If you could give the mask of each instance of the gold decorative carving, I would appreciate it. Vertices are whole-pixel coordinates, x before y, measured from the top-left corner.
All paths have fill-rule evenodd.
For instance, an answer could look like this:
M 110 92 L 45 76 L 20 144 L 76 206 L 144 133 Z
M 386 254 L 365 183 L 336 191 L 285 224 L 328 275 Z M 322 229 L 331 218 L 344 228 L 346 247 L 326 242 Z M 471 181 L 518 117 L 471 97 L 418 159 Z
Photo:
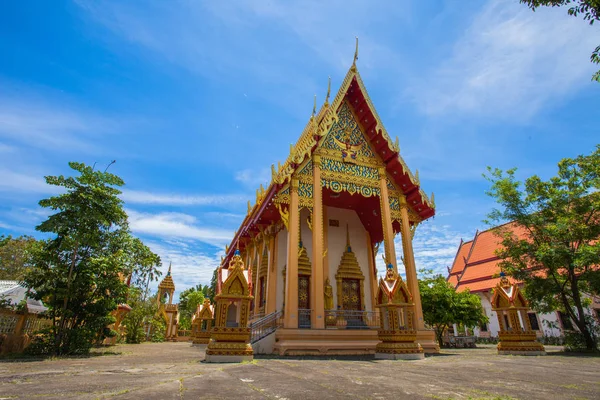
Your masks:
M 285 228 L 289 230 L 289 210 L 284 210 L 279 203 L 275 203 L 277 210 L 278 210 L 284 225 L 285 225 Z
M 500 340 L 497 347 L 499 353 L 506 354 L 520 354 L 524 352 L 533 352 L 537 354 L 545 354 L 545 349 L 543 345 L 536 340 L 536 332 L 532 330 L 530 322 L 527 313 L 529 306 L 518 286 L 511 283 L 502 271 L 501 278 L 494 290 L 494 294 L 491 300 L 492 310 L 496 312 L 500 329 L 498 336 Z
M 414 312 L 415 306 L 411 295 L 406 284 L 390 264 L 386 269 L 385 279 L 380 278 L 376 298 L 376 306 L 380 311 L 380 328 L 378 331 L 378 337 L 380 341 L 376 347 L 376 353 L 395 354 L 422 354 L 423 350 L 419 343 L 415 342 L 417 333 L 415 329 Z
M 221 290 L 215 297 L 216 302 L 215 313 L 215 325 L 212 329 L 206 352 L 208 362 L 212 362 L 210 356 L 216 355 L 225 356 L 252 356 L 253 352 L 250 343 L 250 331 L 248 327 L 249 313 L 249 305 L 253 297 L 250 292 L 243 262 L 239 250 L 236 250 L 227 270 L 227 277 L 221 286 Z M 229 313 L 230 307 L 234 314 Z M 221 268 L 220 273 L 224 273 Z

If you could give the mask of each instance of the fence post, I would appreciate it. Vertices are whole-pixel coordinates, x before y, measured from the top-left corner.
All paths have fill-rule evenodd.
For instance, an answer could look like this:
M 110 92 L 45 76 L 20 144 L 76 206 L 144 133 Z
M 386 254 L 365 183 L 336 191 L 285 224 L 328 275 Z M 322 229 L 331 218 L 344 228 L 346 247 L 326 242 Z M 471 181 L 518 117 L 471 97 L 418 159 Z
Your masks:
M 14 337 L 19 337 L 23 335 L 23 332 L 28 315 L 28 311 L 24 311 L 22 314 L 20 313 L 17 314 L 19 319 L 18 320 L 15 326 L 14 332 L 12 333 L 16 336 Z

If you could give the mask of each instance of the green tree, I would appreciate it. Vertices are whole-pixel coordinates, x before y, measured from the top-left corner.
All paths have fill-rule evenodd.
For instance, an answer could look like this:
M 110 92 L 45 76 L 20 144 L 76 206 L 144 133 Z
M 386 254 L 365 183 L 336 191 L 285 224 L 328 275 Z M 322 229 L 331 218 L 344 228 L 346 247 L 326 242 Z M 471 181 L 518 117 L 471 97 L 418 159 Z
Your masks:
M 425 323 L 434 329 L 439 344 L 443 344 L 443 337 L 444 331 L 454 324 L 460 324 L 466 327 L 471 328 L 489 322 L 481 305 L 481 301 L 477 295 L 468 293 L 470 291 L 457 292 L 453 286 L 447 282 L 445 278 L 441 275 L 432 276 L 431 271 L 420 271 L 423 278 L 419 280 L 419 286 Z
M 126 328 L 126 334 L 125 338 L 127 343 L 141 343 L 146 337 L 145 327 L 152 323 L 152 321 L 158 310 L 158 305 L 155 298 L 149 298 L 149 286 L 152 281 L 157 280 L 162 273 L 157 269 L 161 264 L 160 257 L 154 253 L 137 238 L 129 236 L 126 240 L 127 244 L 125 248 L 127 262 L 125 263 L 124 267 L 129 277 L 128 281 L 130 285 L 127 299 L 127 303 L 132 309 L 125 317 L 123 322 Z
M 115 321 L 111 314 L 120 303 L 125 303 L 128 288 L 123 278 L 135 267 L 125 247 L 131 243 L 126 214 L 117 188 L 123 185 L 123 181 L 117 176 L 110 173 L 97 171 L 85 164 L 72 162 L 68 165 L 80 175 L 74 177 L 50 176 L 45 177 L 47 183 L 65 189 L 65 193 L 39 201 L 40 205 L 56 212 L 35 228 L 41 232 L 55 235 L 50 239 L 43 241 L 33 254 L 34 267 L 24 276 L 24 283 L 30 290 L 29 296 L 45 301 L 53 324 L 45 333 L 44 340 L 45 345 L 37 347 L 54 355 L 87 353 L 93 344 L 107 334 L 106 327 Z
M 142 343 L 146 338 L 146 333 L 145 329 L 151 324 L 158 311 L 158 305 L 155 297 L 148 297 L 141 288 L 133 286 L 129 288 L 128 305 L 132 308 L 130 312 L 125 315 L 123 322 L 126 327 L 125 339 L 127 343 Z
M 502 209 L 494 209 L 489 215 L 489 220 L 494 223 L 513 221 L 511 225 L 499 227 L 497 233 L 502 239 L 502 248 L 496 252 L 503 260 L 500 265 L 506 273 L 524 282 L 525 292 L 533 308 L 541 312 L 548 312 L 560 309 L 572 319 L 583 338 L 587 349 L 596 350 L 598 340 L 591 321 L 584 310 L 590 301 L 590 295 L 600 293 L 600 225 L 600 144 L 591 155 L 562 159 L 558 165 L 558 175 L 545 181 L 535 175 L 525 180 L 524 185 L 515 178 L 515 168 L 505 172 L 488 167 L 491 190 L 487 193 L 497 201 Z M 519 238 L 513 231 L 518 230 L 524 233 Z
M 179 299 L 179 307 L 180 317 L 179 324 L 182 329 L 191 329 L 191 320 L 194 313 L 196 312 L 198 305 L 202 304 L 204 300 L 203 288 L 201 284 L 181 292 Z
M 21 236 L 14 238 L 8 234 L 8 236 L 0 235 L 0 280 L 22 280 L 24 275 L 31 267 L 31 254 L 34 247 L 38 244 L 37 240 L 29 236 Z
M 568 14 L 576 17 L 577 16 L 581 15 L 585 21 L 589 21 L 590 26 L 592 24 L 600 19 L 600 0 L 520 0 L 520 2 L 526 4 L 534 11 L 539 7 L 543 6 L 552 7 L 559 7 L 569 5 Z M 590 57 L 591 63 L 600 64 L 600 46 L 597 46 Z M 600 82 L 600 69 L 592 76 L 592 80 Z
M 213 302 L 214 304 L 217 288 L 217 278 L 218 268 L 217 268 L 213 271 L 213 275 L 211 279 L 210 286 L 208 290 L 208 296 L 210 299 L 212 304 Z

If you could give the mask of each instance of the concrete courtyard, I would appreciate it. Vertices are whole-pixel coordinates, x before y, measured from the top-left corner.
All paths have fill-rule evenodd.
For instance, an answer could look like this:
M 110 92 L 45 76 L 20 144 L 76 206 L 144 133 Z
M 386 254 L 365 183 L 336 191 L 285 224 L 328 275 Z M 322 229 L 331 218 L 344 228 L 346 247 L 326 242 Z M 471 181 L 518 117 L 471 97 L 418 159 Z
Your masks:
M 273 358 L 257 358 L 254 362 L 242 364 L 208 364 L 203 362 L 204 350 L 186 343 L 148 343 L 137 345 L 123 345 L 97 350 L 93 356 L 86 358 L 69 358 L 38 361 L 26 360 L 0 360 L 0 399 L 45 399 L 66 398 L 89 399 L 291 399 L 580 399 L 600 399 L 600 357 L 572 356 L 559 353 L 559 348 L 548 347 L 549 355 L 541 357 L 497 356 L 493 345 L 474 349 L 460 349 L 444 350 L 441 355 L 429 357 L 422 361 L 376 361 L 367 357 L 329 359 Z

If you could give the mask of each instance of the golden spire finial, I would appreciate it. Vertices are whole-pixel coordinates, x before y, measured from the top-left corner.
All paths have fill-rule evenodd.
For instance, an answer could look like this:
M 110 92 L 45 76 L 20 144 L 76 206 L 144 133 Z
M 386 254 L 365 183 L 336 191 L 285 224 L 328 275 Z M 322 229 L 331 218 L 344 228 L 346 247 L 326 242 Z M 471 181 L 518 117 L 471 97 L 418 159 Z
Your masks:
M 170 262 L 167 274 L 167 276 L 171 276 L 171 274 L 172 262 Z
M 329 75 L 328 80 L 328 87 L 325 101 L 325 105 L 329 105 L 329 101 L 331 85 L 331 79 Z
M 356 37 L 356 45 L 354 57 L 353 62 L 353 67 L 357 66 L 356 65 L 356 62 L 358 58 L 358 37 Z

